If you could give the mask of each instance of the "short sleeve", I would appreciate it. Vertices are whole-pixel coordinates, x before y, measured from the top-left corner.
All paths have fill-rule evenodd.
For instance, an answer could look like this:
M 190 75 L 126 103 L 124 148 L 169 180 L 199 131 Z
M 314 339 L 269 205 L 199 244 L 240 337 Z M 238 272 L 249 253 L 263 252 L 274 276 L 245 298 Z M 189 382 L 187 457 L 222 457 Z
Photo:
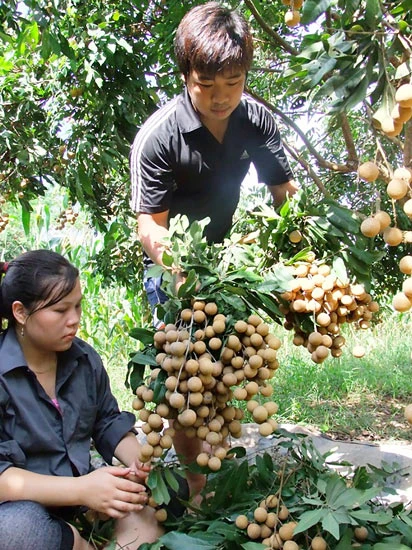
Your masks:
M 293 179 L 293 173 L 288 161 L 283 145 L 280 133 L 273 114 L 263 106 L 260 106 L 255 115 L 253 121 L 257 134 L 255 145 L 252 149 L 252 153 L 251 158 L 257 172 L 259 182 L 264 183 L 270 186 L 282 184 L 287 182 Z

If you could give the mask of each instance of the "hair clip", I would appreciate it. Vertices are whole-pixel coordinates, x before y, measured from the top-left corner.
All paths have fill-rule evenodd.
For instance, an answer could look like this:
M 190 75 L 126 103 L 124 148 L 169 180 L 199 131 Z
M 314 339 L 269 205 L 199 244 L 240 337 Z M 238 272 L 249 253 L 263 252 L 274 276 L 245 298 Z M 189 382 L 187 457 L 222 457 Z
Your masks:
M 4 262 L 2 268 L 2 272 L 5 273 L 6 273 L 9 266 L 9 263 L 8 262 Z

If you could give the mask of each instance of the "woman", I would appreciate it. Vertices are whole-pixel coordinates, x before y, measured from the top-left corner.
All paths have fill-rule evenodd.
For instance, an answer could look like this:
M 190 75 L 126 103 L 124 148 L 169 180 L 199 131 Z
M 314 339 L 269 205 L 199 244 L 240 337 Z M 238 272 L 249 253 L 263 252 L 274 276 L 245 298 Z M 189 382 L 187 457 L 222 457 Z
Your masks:
M 36 250 L 23 254 L 9 263 L 0 263 L 0 316 L 3 320 L 0 339 L 0 545 L 2 550 L 82 550 L 92 548 L 69 521 L 83 508 L 93 509 L 116 519 L 115 535 L 118 547 L 129 550 L 138 548 L 142 543 L 155 541 L 161 534 L 153 509 L 145 505 L 147 501 L 145 482 L 149 470 L 138 461 L 140 445 L 134 433 L 135 416 L 131 413 L 121 412 L 111 391 L 108 376 L 96 351 L 76 336 L 80 321 L 82 296 L 78 270 L 59 254 L 46 250 Z M 90 442 L 92 438 L 99 453 L 109 465 L 115 456 L 125 467 L 108 466 L 93 471 L 90 464 Z

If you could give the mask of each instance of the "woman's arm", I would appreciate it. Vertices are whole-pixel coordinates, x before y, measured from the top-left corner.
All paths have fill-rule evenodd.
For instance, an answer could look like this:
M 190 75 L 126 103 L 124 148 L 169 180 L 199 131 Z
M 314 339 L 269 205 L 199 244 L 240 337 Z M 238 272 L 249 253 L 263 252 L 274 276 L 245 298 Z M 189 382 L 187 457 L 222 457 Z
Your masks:
M 84 476 L 77 477 L 55 476 L 39 474 L 11 466 L 0 475 L 0 501 L 31 500 L 47 506 L 71 506 L 84 505 L 92 509 L 105 513 L 114 518 L 120 518 L 133 511 L 139 511 L 147 501 L 147 496 L 145 486 L 125 478 L 130 472 L 130 468 L 112 467 L 106 467 L 100 468 Z

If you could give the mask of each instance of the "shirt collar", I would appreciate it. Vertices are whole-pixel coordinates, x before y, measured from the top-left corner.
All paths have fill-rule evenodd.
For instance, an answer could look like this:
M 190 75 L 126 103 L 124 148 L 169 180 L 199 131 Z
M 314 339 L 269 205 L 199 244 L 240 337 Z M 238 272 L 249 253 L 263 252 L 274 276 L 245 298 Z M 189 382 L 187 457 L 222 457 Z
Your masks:
M 179 128 L 182 133 L 188 133 L 204 127 L 197 113 L 194 108 L 187 90 L 186 88 L 178 98 L 176 109 L 176 118 Z M 230 116 L 231 121 L 244 116 L 245 109 L 244 108 L 243 101 L 247 96 L 244 92 L 240 103 Z
M 186 87 L 184 92 L 179 96 L 176 107 L 176 118 L 179 128 L 182 133 L 188 133 L 197 130 L 203 126 L 199 117 L 193 106 Z
M 17 338 L 14 328 L 10 326 L 4 333 L 0 335 L 0 375 L 3 375 L 16 368 L 24 367 L 28 366 L 22 350 Z M 84 348 L 81 345 L 81 341 L 76 337 L 70 348 L 66 351 L 60 354 L 61 359 L 63 362 L 75 360 L 86 353 Z

